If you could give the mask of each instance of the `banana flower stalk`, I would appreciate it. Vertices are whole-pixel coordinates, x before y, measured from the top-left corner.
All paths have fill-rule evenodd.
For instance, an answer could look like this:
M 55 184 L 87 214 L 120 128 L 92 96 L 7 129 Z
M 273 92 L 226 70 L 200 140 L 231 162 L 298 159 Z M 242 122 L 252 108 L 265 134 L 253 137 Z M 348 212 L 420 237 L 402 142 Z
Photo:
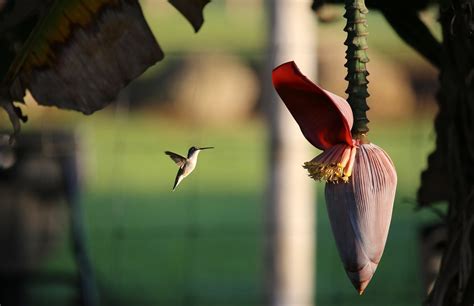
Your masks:
M 346 100 L 317 86 L 303 75 L 294 62 L 288 62 L 274 69 L 272 75 L 273 84 L 277 92 L 298 124 L 305 138 L 314 146 L 324 152 L 304 164 L 312 179 L 326 182 L 325 193 L 327 209 L 337 248 L 347 274 L 357 291 L 362 294 L 373 276 L 381 258 L 387 239 L 392 213 L 397 181 L 396 173 L 391 159 L 381 148 L 369 142 L 363 134 L 353 138 L 351 131 L 354 120 L 351 107 Z

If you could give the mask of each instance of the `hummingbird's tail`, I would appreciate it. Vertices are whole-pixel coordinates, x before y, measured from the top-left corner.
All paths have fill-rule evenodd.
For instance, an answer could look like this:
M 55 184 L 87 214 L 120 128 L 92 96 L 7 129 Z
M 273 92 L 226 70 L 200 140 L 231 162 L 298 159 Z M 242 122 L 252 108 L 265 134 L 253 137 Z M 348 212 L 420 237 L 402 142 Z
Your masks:
M 183 180 L 184 176 L 183 176 L 178 173 L 177 177 L 176 175 L 175 183 L 174 183 L 172 191 L 176 191 L 175 190 L 182 180 Z

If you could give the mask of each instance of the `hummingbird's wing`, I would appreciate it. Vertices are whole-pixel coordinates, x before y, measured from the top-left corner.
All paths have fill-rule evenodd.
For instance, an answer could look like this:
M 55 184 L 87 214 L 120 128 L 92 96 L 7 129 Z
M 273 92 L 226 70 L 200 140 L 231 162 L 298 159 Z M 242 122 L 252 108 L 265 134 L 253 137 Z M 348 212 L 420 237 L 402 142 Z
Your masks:
M 186 158 L 180 155 L 169 151 L 165 151 L 165 154 L 169 156 L 181 169 L 185 164 L 186 162 Z
M 178 185 L 184 178 L 186 176 L 182 175 L 184 174 L 184 168 L 182 167 L 180 167 L 177 173 L 173 187 L 172 191 L 173 190 L 174 191 Z

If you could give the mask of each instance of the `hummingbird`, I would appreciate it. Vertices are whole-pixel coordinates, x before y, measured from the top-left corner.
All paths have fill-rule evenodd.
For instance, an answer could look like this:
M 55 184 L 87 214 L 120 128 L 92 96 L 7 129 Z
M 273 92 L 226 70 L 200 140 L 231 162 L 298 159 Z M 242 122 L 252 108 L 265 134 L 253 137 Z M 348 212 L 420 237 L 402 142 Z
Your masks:
M 204 147 L 200 148 L 195 146 L 191 146 L 188 151 L 187 158 L 173 152 L 165 151 L 165 154 L 169 156 L 179 167 L 179 169 L 175 179 L 174 185 L 172 190 L 174 191 L 181 181 L 191 173 L 195 168 L 197 164 L 198 155 L 201 150 L 212 149 L 215 147 Z

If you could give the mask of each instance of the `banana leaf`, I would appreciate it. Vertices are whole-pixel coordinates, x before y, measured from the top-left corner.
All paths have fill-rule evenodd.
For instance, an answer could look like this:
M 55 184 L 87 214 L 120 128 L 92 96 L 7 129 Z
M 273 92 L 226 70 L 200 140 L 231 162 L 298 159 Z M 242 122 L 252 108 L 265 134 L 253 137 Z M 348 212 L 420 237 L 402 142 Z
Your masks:
M 121 89 L 155 63 L 163 59 L 163 52 L 153 35 L 144 17 L 138 0 L 61 0 L 39 1 L 16 0 L 0 10 L 0 79 L 0 106 L 7 111 L 16 133 L 19 129 L 19 119 L 27 119 L 12 102 L 22 102 L 28 89 L 39 104 L 91 114 L 105 107 L 115 99 Z M 202 10 L 208 1 L 169 1 L 190 21 L 196 31 L 202 26 Z
M 172 5 L 185 16 L 192 25 L 195 31 L 198 32 L 202 25 L 204 21 L 203 12 L 204 7 L 211 1 L 209 0 L 168 0 Z

